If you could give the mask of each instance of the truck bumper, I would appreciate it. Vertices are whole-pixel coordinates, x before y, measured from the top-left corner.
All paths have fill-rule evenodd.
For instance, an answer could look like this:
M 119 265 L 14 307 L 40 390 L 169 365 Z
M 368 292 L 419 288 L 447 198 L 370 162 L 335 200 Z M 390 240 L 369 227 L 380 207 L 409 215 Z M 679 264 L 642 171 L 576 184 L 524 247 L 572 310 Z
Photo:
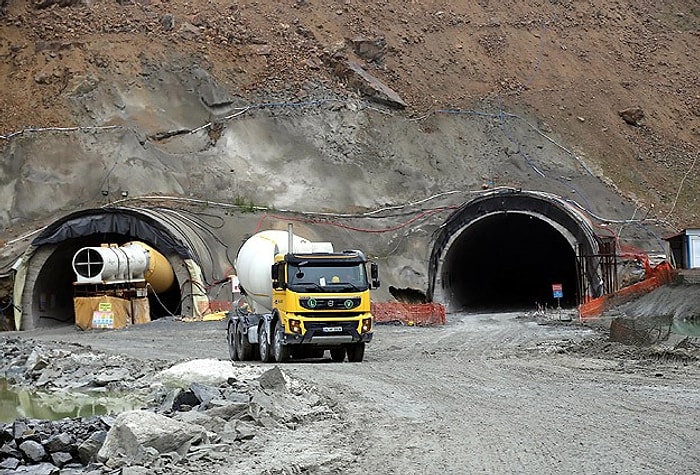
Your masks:
M 318 330 L 308 330 L 304 335 L 296 334 L 285 334 L 283 343 L 291 345 L 301 344 L 305 344 L 323 346 L 338 346 L 344 344 L 358 343 L 362 342 L 369 343 L 372 339 L 374 333 L 365 333 L 361 334 L 355 331 L 339 334 L 328 334 Z

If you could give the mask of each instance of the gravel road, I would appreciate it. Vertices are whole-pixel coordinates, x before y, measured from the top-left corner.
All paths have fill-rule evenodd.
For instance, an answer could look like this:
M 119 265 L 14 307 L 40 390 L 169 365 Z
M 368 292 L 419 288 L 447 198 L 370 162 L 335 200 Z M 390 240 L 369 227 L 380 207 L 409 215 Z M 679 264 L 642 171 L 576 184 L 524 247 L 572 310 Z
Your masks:
M 309 382 L 336 402 L 340 418 L 305 427 L 291 440 L 270 439 L 248 454 L 254 462 L 221 462 L 220 473 L 239 473 L 243 469 L 266 473 L 461 473 L 618 473 L 691 474 L 700 471 L 700 363 L 677 358 L 639 359 L 580 351 L 581 343 L 606 338 L 594 329 L 575 322 L 541 322 L 515 314 L 450 315 L 448 324 L 442 327 L 379 326 L 361 364 L 314 361 L 283 365 L 286 374 Z M 103 351 L 128 354 L 133 357 L 178 360 L 197 358 L 227 358 L 224 322 L 183 323 L 170 320 L 108 332 L 78 332 L 70 328 L 21 334 L 28 338 L 79 342 Z

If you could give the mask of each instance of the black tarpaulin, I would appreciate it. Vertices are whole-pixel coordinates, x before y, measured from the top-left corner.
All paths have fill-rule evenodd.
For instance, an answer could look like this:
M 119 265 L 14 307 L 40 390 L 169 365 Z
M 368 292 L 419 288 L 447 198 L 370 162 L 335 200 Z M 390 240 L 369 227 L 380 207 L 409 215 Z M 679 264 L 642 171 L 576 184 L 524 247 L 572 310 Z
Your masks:
M 142 213 L 125 208 L 105 208 L 98 211 L 93 209 L 73 213 L 48 226 L 40 235 L 33 240 L 32 245 L 36 247 L 51 244 L 57 244 L 67 240 L 93 235 L 106 234 L 119 234 L 136 238 L 147 242 L 164 254 L 177 254 L 183 258 L 188 259 L 193 258 L 190 250 L 180 241 L 173 237 L 173 232 L 164 224 Z

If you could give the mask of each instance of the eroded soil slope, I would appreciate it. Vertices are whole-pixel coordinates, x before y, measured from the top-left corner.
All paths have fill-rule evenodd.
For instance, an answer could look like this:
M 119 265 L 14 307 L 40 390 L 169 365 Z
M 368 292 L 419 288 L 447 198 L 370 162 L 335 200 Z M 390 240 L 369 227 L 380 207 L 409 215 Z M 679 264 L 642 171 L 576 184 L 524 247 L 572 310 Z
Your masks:
M 668 221 L 678 228 L 700 223 L 700 166 L 697 162 L 699 138 L 700 92 L 698 85 L 698 3 L 681 0 L 659 1 L 567 1 L 443 2 L 290 0 L 285 2 L 235 1 L 196 2 L 147 0 L 43 1 L 3 0 L 0 21 L 0 76 L 4 90 L 0 100 L 0 134 L 5 135 L 29 127 L 120 124 L 119 116 L 85 106 L 82 96 L 98 89 L 104 102 L 110 103 L 109 90 L 141 87 L 151 94 L 132 94 L 144 113 L 127 125 L 148 130 L 157 106 L 150 106 L 151 96 L 169 92 L 157 90 L 157 68 L 202 68 L 230 91 L 228 97 L 198 98 L 215 104 L 219 101 L 307 100 L 310 83 L 322 84 L 344 96 L 356 92 L 336 67 L 346 59 L 356 62 L 399 94 L 408 105 L 406 116 L 416 118 L 444 109 L 480 110 L 486 100 L 492 112 L 525 112 L 537 118 L 539 127 L 582 156 L 643 209 L 638 213 Z M 638 107 L 638 116 L 629 123 L 620 118 L 619 111 Z M 113 110 L 131 106 L 119 100 L 112 100 Z M 207 116 L 192 118 L 193 122 L 206 123 Z

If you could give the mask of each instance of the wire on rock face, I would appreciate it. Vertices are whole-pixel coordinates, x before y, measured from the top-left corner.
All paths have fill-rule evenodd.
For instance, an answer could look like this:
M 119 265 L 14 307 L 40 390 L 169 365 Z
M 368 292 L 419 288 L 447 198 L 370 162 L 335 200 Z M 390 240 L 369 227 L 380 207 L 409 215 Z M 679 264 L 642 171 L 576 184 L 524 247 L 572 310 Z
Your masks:
M 369 233 L 383 233 L 395 231 L 406 227 L 424 218 L 447 211 L 455 210 L 460 206 L 450 206 L 437 208 L 420 212 L 415 216 L 397 225 L 380 229 L 375 229 L 365 228 L 344 224 L 329 220 L 327 218 L 321 219 L 294 217 L 264 214 L 258 224 L 256 231 L 261 229 L 263 221 L 269 216 L 275 219 L 289 221 L 301 222 L 319 225 L 336 227 L 358 232 Z

